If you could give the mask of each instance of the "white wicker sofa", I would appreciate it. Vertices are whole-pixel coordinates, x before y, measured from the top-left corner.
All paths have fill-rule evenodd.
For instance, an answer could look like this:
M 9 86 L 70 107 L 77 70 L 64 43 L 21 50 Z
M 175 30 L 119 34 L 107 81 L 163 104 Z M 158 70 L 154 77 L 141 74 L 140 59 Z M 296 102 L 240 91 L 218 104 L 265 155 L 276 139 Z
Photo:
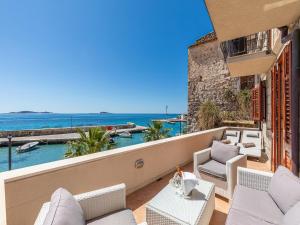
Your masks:
M 68 196 L 69 193 L 64 189 L 60 188 L 52 195 L 51 202 L 44 203 L 36 220 L 34 225 L 50 225 L 70 224 L 75 225 L 79 224 L 96 225 L 137 225 L 132 212 L 130 209 L 126 209 L 126 188 L 125 183 L 113 186 L 85 193 L 74 196 Z M 63 212 L 58 212 L 57 208 L 61 207 Z M 56 207 L 53 214 L 52 206 Z M 60 200 L 58 202 L 56 197 L 59 196 Z M 53 218 L 56 217 L 65 217 L 63 218 Z M 75 200 L 76 204 L 73 205 Z M 142 224 L 146 225 L 146 223 Z
M 243 155 L 238 155 L 238 147 L 230 145 L 223 144 L 219 142 L 214 141 L 212 147 L 204 150 L 199 151 L 194 153 L 194 174 L 199 178 L 211 182 L 215 184 L 215 193 L 220 195 L 226 198 L 231 199 L 234 191 L 235 186 L 237 182 L 237 167 L 247 167 L 247 156 Z M 212 150 L 217 142 L 219 148 L 221 148 L 219 159 L 215 160 L 212 156 Z M 227 148 L 236 148 L 236 152 L 235 156 L 225 156 L 227 151 L 231 150 Z M 204 166 L 205 168 L 207 165 L 207 171 L 200 168 Z
M 226 222 L 226 225 L 300 225 L 300 179 L 294 175 L 284 167 L 279 167 L 275 174 L 244 168 L 238 168 L 238 183 L 235 189 L 231 205 Z

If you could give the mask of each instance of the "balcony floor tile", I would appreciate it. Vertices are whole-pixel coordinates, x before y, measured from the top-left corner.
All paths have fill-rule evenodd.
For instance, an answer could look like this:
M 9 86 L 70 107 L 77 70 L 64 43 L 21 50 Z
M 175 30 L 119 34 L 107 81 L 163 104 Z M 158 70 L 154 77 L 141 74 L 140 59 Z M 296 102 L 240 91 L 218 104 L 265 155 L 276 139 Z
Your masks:
M 134 211 L 134 215 L 138 223 L 145 222 L 145 204 L 150 200 L 161 190 L 166 186 L 173 175 L 172 172 L 161 179 L 146 186 L 131 194 L 127 198 L 127 206 Z M 229 208 L 228 200 L 224 198 L 217 195 L 215 199 L 215 210 L 211 220 L 210 225 L 221 225 L 225 224 L 226 219 Z M 270 171 L 270 166 L 268 163 L 264 163 L 258 162 L 254 160 L 248 160 L 248 168 L 250 168 L 265 171 Z M 192 162 L 184 167 L 183 166 L 184 171 L 192 172 L 193 168 Z

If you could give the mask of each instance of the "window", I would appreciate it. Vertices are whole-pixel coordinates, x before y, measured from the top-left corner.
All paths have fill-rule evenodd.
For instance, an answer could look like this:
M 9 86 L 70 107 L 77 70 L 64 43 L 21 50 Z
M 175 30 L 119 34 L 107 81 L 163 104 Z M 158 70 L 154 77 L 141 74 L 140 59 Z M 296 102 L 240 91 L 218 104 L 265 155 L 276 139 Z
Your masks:
M 255 84 L 255 76 L 253 75 L 249 76 L 240 77 L 240 89 L 242 90 L 249 89 L 249 90 L 254 88 Z

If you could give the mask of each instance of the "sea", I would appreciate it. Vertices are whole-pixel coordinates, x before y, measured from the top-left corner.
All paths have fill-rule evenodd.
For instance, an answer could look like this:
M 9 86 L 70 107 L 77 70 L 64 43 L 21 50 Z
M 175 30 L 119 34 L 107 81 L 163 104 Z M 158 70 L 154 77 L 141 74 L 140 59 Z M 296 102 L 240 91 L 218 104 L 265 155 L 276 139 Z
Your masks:
M 58 128 L 67 127 L 93 126 L 94 125 L 110 125 L 125 124 L 129 122 L 134 123 L 137 125 L 146 126 L 153 120 L 158 119 L 167 119 L 176 117 L 180 114 L 133 114 L 98 113 L 72 114 L 42 113 L 8 113 L 4 114 L 0 114 L 0 131 L 24 130 L 33 129 Z M 38 148 L 32 151 L 24 153 L 16 153 L 16 147 L 12 147 L 12 169 L 16 169 L 39 164 L 50 162 L 63 159 L 68 146 L 65 144 L 52 144 L 50 145 L 39 145 Z M 132 138 L 122 138 L 118 137 L 115 139 L 116 143 L 115 149 L 144 142 L 143 133 L 138 133 L 134 134 Z M 0 150 L 0 172 L 7 171 L 8 169 L 8 148 L 3 146 Z M 177 123 L 173 124 L 165 123 L 164 126 L 171 129 L 170 135 L 174 136 L 182 134 L 184 129 L 185 129 L 186 123 Z

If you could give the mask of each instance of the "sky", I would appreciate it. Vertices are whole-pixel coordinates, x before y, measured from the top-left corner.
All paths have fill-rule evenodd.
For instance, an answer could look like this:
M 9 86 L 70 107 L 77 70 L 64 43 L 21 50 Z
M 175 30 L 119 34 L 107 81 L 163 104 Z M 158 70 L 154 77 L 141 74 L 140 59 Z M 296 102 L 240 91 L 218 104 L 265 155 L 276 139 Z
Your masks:
M 187 48 L 199 38 L 212 30 L 212 26 L 204 4 L 203 0 L 53 0 L 26 0 L 22 1 L 12 0 L 0 0 L 0 112 L 6 112 L 26 110 L 39 111 L 47 111 L 61 113 L 90 113 L 104 111 L 119 113 L 163 113 L 167 104 L 170 112 L 183 113 L 187 111 L 187 75 L 188 71 L 187 60 Z

